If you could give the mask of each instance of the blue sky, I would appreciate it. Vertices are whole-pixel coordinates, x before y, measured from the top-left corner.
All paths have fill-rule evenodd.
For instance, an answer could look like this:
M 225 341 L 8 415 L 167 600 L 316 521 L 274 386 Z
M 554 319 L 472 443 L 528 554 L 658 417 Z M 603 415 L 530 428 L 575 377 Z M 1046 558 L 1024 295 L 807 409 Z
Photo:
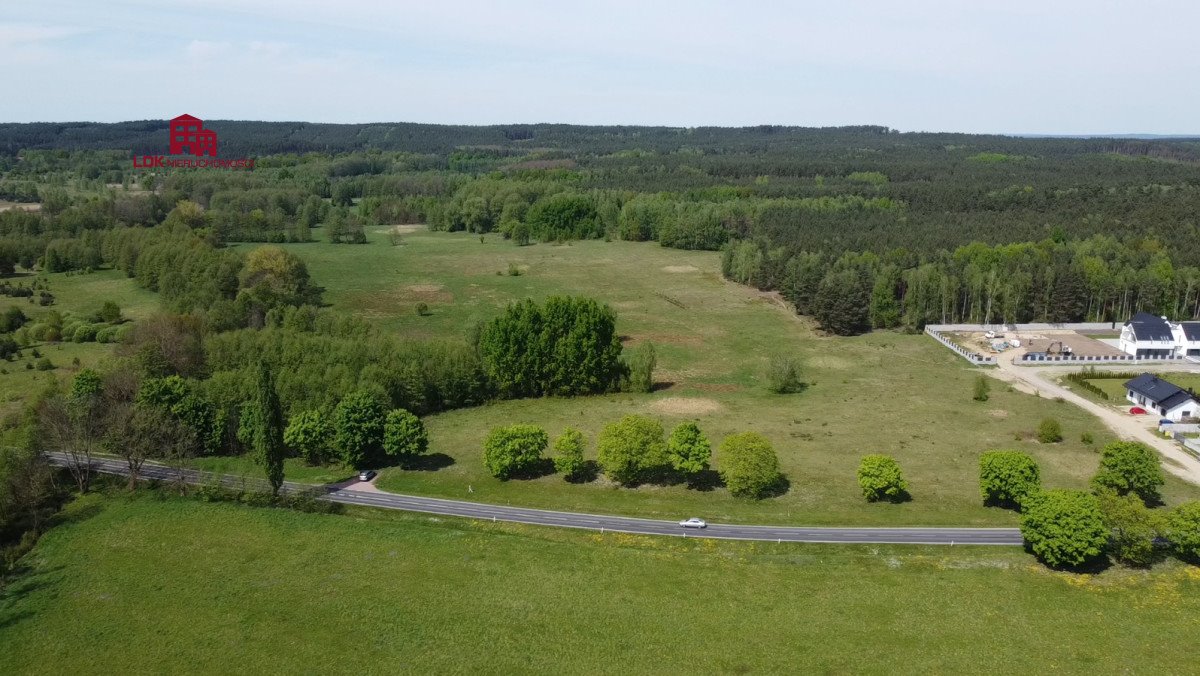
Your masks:
M 916 0 L 901 2 L 710 2 L 585 2 L 386 2 L 361 0 L 38 0 L 0 4 L 0 54 L 6 93 L 0 97 L 0 121 L 48 121 L 165 119 L 187 111 L 202 118 L 360 122 L 662 124 L 679 126 L 777 124 L 811 125 L 880 124 L 904 130 L 1027 133 L 1200 133 L 1196 27 L 1200 22 L 1200 3 L 1158 0 L 1140 2 Z

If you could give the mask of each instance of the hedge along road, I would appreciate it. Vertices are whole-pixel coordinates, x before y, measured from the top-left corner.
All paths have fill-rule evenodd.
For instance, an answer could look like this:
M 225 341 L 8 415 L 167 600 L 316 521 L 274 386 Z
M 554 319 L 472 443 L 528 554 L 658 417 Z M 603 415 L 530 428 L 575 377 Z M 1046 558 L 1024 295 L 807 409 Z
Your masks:
M 396 494 L 373 490 L 354 490 L 354 483 L 344 487 L 311 485 L 285 482 L 282 491 L 289 493 L 316 492 L 315 498 L 337 503 L 434 514 L 483 520 L 648 535 L 744 540 L 816 543 L 947 545 L 1023 545 L 1018 528 L 968 528 L 922 527 L 878 528 L 799 527 L 711 524 L 705 529 L 685 529 L 675 522 L 616 516 L 572 513 Z M 211 483 L 215 476 L 195 470 L 174 468 L 147 462 L 141 469 L 141 478 L 199 484 Z M 129 471 L 125 461 L 93 457 L 92 466 L 97 472 L 127 476 Z M 220 480 L 225 486 L 266 489 L 266 482 L 224 475 Z M 64 453 L 54 452 L 46 454 L 53 464 L 64 466 L 71 464 L 71 457 Z

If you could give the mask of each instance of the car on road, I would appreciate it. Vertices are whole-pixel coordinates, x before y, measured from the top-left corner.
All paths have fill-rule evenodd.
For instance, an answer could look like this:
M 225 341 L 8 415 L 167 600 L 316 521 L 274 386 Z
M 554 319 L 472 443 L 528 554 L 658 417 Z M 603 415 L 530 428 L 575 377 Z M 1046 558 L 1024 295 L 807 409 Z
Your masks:
M 703 529 L 707 527 L 706 521 L 696 517 L 693 517 L 682 521 L 678 524 L 684 528 L 694 528 Z
M 358 477 L 360 481 L 371 481 L 378 474 L 373 470 L 364 470 L 359 473 Z

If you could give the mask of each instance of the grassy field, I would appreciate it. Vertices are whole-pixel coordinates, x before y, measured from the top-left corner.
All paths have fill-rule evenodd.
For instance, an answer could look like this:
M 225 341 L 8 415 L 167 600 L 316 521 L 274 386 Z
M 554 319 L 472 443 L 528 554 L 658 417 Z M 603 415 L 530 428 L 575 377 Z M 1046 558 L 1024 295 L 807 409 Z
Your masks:
M 28 299 L 0 296 L 0 313 L 12 306 L 20 307 L 33 323 L 53 310 L 63 314 L 89 315 L 98 311 L 105 301 L 112 300 L 119 305 L 125 318 L 135 320 L 150 316 L 157 308 L 157 295 L 139 287 L 122 272 L 114 270 L 102 270 L 86 274 L 78 273 L 38 274 L 36 278 L 44 281 L 55 296 L 55 304 L 47 307 L 29 303 Z M 23 402 L 50 384 L 51 378 L 66 384 L 80 368 L 100 366 L 112 353 L 114 347 L 109 344 L 63 342 L 41 344 L 22 350 L 22 355 L 11 362 L 0 362 L 0 417 L 19 411 Z M 26 364 L 35 364 L 40 360 L 32 354 L 35 348 L 55 366 L 54 370 L 46 372 L 28 369 Z M 11 283 L 30 283 L 35 276 L 19 274 L 5 279 Z
M 618 314 L 618 328 L 627 345 L 653 340 L 659 352 L 658 391 L 649 395 L 619 394 L 584 398 L 510 401 L 427 417 L 432 452 L 439 454 L 438 471 L 385 470 L 379 484 L 386 489 L 513 504 L 666 517 L 701 515 L 712 519 L 786 523 L 1007 524 L 1015 520 L 1010 512 L 982 508 L 977 489 L 978 454 L 993 448 L 1023 448 L 1038 457 L 1048 485 L 1083 487 L 1097 466 L 1098 454 L 1079 439 L 1088 430 L 1103 444 L 1108 433 L 1095 419 L 1073 407 L 994 387 L 988 403 L 971 400 L 974 369 L 926 336 L 878 333 L 852 338 L 823 337 L 771 296 L 721 280 L 717 253 L 679 251 L 642 243 L 594 241 L 518 247 L 495 236 L 410 232 L 394 247 L 381 230 L 364 246 L 317 243 L 288 245 L 307 265 L 336 311 L 361 313 L 395 334 L 414 337 L 462 337 L 474 322 L 494 317 L 507 302 L 559 293 L 587 294 L 610 304 Z M 702 492 L 675 485 L 617 489 L 602 479 L 586 485 L 567 484 L 557 475 L 529 481 L 500 482 L 489 477 L 481 464 L 482 440 L 493 426 L 518 422 L 542 424 L 553 436 L 569 425 L 583 430 L 592 445 L 603 424 L 629 413 L 642 413 L 662 420 L 667 429 L 684 420 L 696 420 L 716 446 L 723 436 L 752 428 L 774 442 L 792 489 L 783 497 L 758 503 L 733 500 L 722 490 Z M 854 475 L 860 456 L 874 452 L 893 453 L 907 473 L 914 499 L 902 505 L 868 505 L 862 500 Z M 763 371 L 773 354 L 800 357 L 810 389 L 799 395 L 775 396 L 765 390 Z M 1051 446 L 1035 443 L 1028 435 L 1047 414 L 1061 419 L 1067 440 Z M 1172 481 L 1167 490 L 1168 501 L 1200 497 L 1198 490 Z M 417 316 L 415 306 L 428 302 L 432 316 Z M 510 263 L 523 274 L 508 276 Z
M 1167 563 L 1148 573 L 1113 569 L 1096 576 L 1047 572 L 1016 548 L 843 547 L 736 543 L 594 534 L 369 512 L 330 517 L 143 495 L 135 497 L 90 497 L 75 503 L 26 560 L 30 570 L 0 595 L 0 674 L 118 673 L 795 673 L 1185 673 L 1194 667 L 1194 638 L 1200 613 L 1200 569 Z

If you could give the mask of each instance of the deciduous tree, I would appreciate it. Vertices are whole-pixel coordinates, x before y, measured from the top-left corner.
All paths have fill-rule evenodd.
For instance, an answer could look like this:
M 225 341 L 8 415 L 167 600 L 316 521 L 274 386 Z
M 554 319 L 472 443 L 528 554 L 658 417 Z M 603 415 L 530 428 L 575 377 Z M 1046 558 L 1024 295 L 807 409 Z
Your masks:
M 857 478 L 865 498 L 869 501 L 898 501 L 906 497 L 908 485 L 904 478 L 899 464 L 890 456 L 878 454 L 864 456 L 857 471 Z
M 1054 489 L 1026 497 L 1026 508 L 1021 521 L 1021 533 L 1035 555 L 1046 564 L 1055 567 L 1075 567 L 1090 562 L 1103 554 L 1108 538 L 1108 532 L 1096 496 L 1088 492 L 1062 489 Z
M 536 425 L 522 424 L 516 424 L 507 426 L 494 428 L 484 442 L 484 465 L 493 476 L 505 480 L 532 470 L 542 461 L 544 452 L 548 444 L 548 437 L 545 431 Z
M 606 425 L 597 439 L 598 462 L 606 475 L 612 480 L 624 485 L 635 485 L 647 479 L 667 463 L 666 449 L 663 426 L 656 420 L 636 415 L 627 415 L 620 420 Z
M 781 479 L 776 453 L 768 440 L 760 434 L 753 432 L 745 432 L 727 437 L 723 440 L 719 450 L 719 463 L 721 476 L 730 493 L 735 496 L 759 499 L 765 497 L 777 486 Z
M 1159 498 L 1159 489 L 1164 482 L 1160 459 L 1156 452 L 1143 444 L 1136 442 L 1116 441 L 1104 446 L 1099 469 L 1092 481 L 1094 486 L 1101 488 L 1108 488 L 1119 494 L 1134 493 L 1147 503 L 1156 502 Z
M 984 503 L 1019 509 L 1027 496 L 1040 490 L 1040 470 L 1035 460 L 1026 453 L 1019 451 L 996 451 L 985 452 L 980 459 L 980 487 Z

